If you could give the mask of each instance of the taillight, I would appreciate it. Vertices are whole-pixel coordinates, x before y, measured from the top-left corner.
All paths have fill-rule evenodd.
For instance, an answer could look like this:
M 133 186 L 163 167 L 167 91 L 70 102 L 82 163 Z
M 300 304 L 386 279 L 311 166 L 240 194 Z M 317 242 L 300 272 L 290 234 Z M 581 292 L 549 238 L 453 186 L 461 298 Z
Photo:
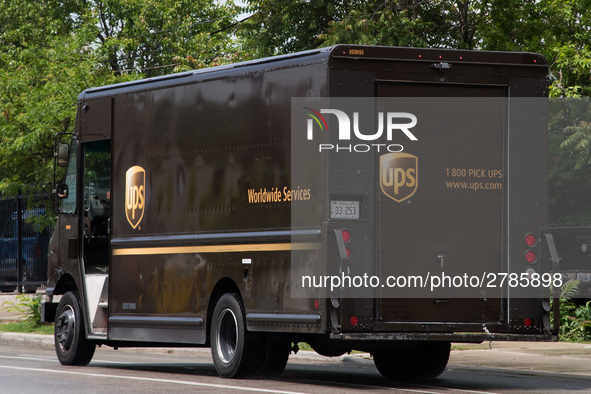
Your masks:
M 345 229 L 344 228 L 341 232 L 344 242 L 346 243 L 350 242 L 351 238 L 351 232 L 349 230 Z
M 41 244 L 35 244 L 34 251 L 34 255 L 36 259 L 40 259 L 42 256 L 42 249 Z
M 524 318 L 524 324 L 526 327 L 530 327 L 532 324 L 532 320 L 530 318 L 526 318 L 525 320 Z
M 538 241 L 536 236 L 532 233 L 528 233 L 525 237 L 525 242 L 527 246 L 527 247 L 532 248 L 536 246 Z M 527 250 L 524 256 L 527 263 L 532 264 L 536 262 L 537 260 L 537 255 L 535 251 L 530 249 L 531 250 Z
M 345 248 L 348 260 L 351 256 L 351 252 L 349 248 Z
M 530 247 L 534 247 L 537 243 L 537 238 L 534 234 L 530 233 L 526 235 L 525 240 L 527 246 Z

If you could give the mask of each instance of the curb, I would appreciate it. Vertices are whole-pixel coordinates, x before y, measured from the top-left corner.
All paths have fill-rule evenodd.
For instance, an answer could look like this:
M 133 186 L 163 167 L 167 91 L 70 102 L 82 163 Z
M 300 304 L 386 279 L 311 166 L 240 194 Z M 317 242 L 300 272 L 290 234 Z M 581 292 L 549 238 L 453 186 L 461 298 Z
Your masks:
M 34 334 L 21 333 L 5 332 L 0 332 L 0 342 L 19 343 L 39 344 L 44 345 L 54 345 L 54 339 L 52 335 Z
M 580 381 L 590 381 L 591 377 L 587 374 L 578 372 L 573 373 L 569 372 L 558 372 L 536 371 L 520 370 L 509 367 L 494 367 L 480 366 L 478 367 L 454 364 L 447 364 L 445 371 L 448 372 L 455 371 L 459 372 L 466 371 L 477 373 L 484 373 L 497 375 L 500 373 L 508 377 L 521 377 L 525 376 L 532 377 L 539 377 L 557 379 L 566 379 Z

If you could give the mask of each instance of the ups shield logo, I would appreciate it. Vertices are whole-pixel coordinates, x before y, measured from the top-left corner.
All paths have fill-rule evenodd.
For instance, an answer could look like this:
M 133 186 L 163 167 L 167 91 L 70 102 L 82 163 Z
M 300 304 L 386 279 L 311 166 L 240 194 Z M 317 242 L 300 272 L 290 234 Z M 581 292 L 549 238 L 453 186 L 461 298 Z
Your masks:
M 380 157 L 380 188 L 385 195 L 397 202 L 401 202 L 411 197 L 416 192 L 417 186 L 417 180 L 418 158 L 410 154 L 397 152 L 385 154 Z
M 126 171 L 126 187 L 125 191 L 126 211 L 126 217 L 132 228 L 136 229 L 140 223 L 143 217 L 145 204 L 145 170 L 139 166 L 133 166 Z

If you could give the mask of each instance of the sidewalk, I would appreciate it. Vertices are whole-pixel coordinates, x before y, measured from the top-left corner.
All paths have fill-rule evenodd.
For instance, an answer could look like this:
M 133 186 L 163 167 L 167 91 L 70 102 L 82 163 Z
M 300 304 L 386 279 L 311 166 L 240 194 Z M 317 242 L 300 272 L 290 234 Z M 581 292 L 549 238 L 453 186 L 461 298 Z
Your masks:
M 563 374 L 591 378 L 591 343 L 547 342 L 493 342 L 493 350 L 488 350 L 488 341 L 478 345 L 454 344 L 458 347 L 467 350 L 456 350 L 452 352 L 448 366 L 448 370 L 458 366 L 465 368 L 483 367 L 499 369 L 506 369 L 520 373 L 537 374 L 541 373 L 548 374 Z
M 456 368 L 468 369 L 482 367 L 511 371 L 517 374 L 565 374 L 591 380 L 591 343 L 543 342 L 493 342 L 491 351 L 488 347 L 488 341 L 481 344 L 472 344 L 454 343 L 447 369 L 452 370 Z M 300 351 L 297 355 L 290 355 L 291 360 L 313 360 L 317 362 L 355 362 L 365 364 L 373 364 L 369 354 L 354 354 L 331 358 L 321 356 L 313 352 Z M 53 336 L 47 335 L 12 333 L 0 332 L 0 344 L 5 343 L 37 344 L 48 346 L 54 346 Z M 152 348 L 140 350 L 144 352 L 192 352 L 209 354 L 211 350 L 204 348 L 183 348 L 165 349 Z M 5 301 L 16 301 L 17 292 L 13 293 L 0 293 L 0 305 Z M 0 323 L 4 320 L 16 320 L 18 315 L 4 311 L 0 311 Z M 129 351 L 137 351 L 141 349 L 130 347 Z M 44 290 L 37 292 L 44 294 Z

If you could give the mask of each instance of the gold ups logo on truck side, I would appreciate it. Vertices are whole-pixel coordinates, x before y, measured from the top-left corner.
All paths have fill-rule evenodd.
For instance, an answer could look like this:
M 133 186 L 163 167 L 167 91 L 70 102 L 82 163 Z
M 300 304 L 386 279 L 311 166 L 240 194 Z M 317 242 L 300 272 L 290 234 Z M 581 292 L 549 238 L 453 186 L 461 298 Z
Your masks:
M 396 153 L 390 153 L 380 156 L 380 186 L 383 193 L 390 198 L 397 202 L 401 202 L 411 197 L 416 192 L 417 186 L 418 157 L 405 153 L 398 152 Z
M 145 203 L 145 170 L 139 166 L 133 166 L 127 170 L 126 175 L 125 204 L 126 212 L 126 217 L 132 228 L 136 229 L 143 218 Z

